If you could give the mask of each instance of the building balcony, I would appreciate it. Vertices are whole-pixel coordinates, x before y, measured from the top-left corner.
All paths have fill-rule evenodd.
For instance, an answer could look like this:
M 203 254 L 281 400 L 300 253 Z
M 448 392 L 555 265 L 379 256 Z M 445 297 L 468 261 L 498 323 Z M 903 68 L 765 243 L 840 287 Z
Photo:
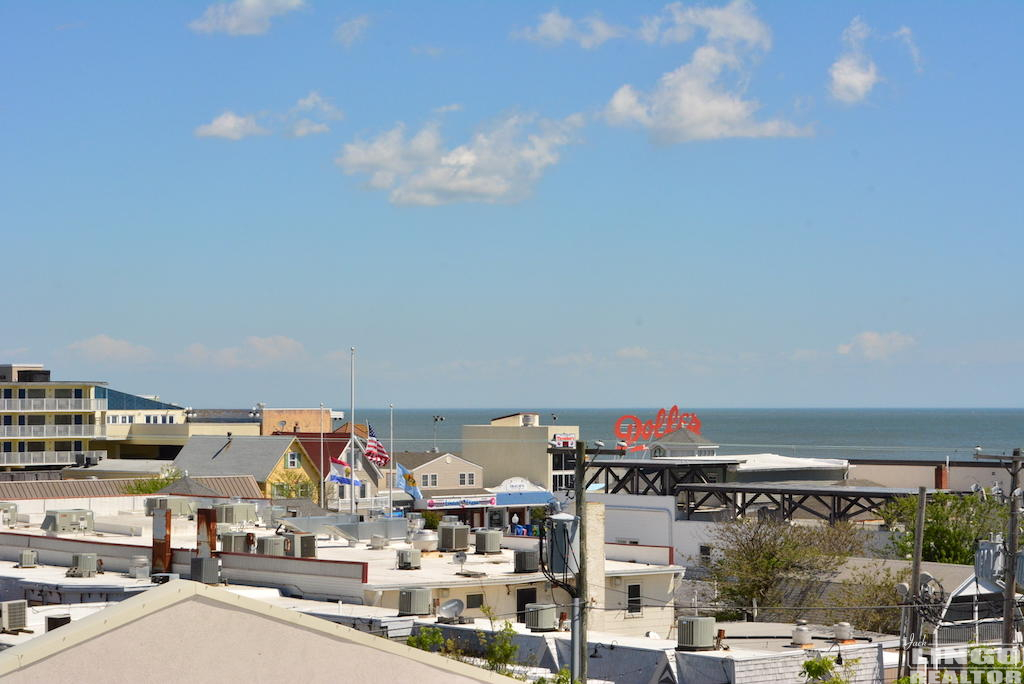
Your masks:
M 56 466 L 73 465 L 77 463 L 76 456 L 83 454 L 87 457 L 94 456 L 99 459 L 106 458 L 107 452 L 100 450 L 96 451 L 50 451 L 28 452 L 10 452 L 0 453 L 0 466 L 47 466 L 52 465 Z
M 82 425 L 8 425 L 0 426 L 0 438 L 102 438 L 105 434 L 105 426 L 101 424 L 86 424 Z
M 86 412 L 105 411 L 107 407 L 107 399 L 95 399 L 87 398 L 83 399 L 67 398 L 34 398 L 32 399 L 0 399 L 0 412 Z

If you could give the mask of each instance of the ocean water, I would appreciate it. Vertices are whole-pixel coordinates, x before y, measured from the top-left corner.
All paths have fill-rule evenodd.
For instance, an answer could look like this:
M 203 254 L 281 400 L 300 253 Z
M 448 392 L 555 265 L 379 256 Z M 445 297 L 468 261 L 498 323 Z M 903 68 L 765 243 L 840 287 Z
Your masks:
M 974 445 L 982 445 L 987 453 L 998 453 L 1024 446 L 1024 409 L 680 409 L 696 413 L 701 419 L 703 436 L 720 445 L 719 454 L 728 455 L 768 452 L 800 457 L 913 459 L 917 460 L 972 459 Z M 395 451 L 418 451 L 434 446 L 435 426 L 437 448 L 458 453 L 461 449 L 461 427 L 466 424 L 486 424 L 495 417 L 523 410 L 540 413 L 541 424 L 578 425 L 582 439 L 604 441 L 610 448 L 615 442 L 614 425 L 620 415 L 631 414 L 646 420 L 654 418 L 658 409 L 394 409 Z M 387 446 L 389 437 L 389 410 L 357 408 L 357 423 L 369 422 Z M 444 421 L 433 421 L 438 414 Z

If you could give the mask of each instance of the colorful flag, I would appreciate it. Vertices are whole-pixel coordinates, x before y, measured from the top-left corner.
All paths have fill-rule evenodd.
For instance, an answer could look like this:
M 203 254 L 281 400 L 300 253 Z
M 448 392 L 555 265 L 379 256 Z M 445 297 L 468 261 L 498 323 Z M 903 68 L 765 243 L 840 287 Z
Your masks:
M 335 482 L 339 484 L 352 484 L 356 486 L 360 486 L 361 482 L 353 477 L 353 470 L 351 466 L 343 460 L 334 457 L 330 458 L 331 466 L 330 472 L 325 481 Z
M 411 471 L 407 469 L 399 463 L 397 469 L 402 489 L 415 499 L 422 499 L 423 496 L 419 488 Z
M 368 424 L 368 437 L 364 454 L 366 458 L 378 466 L 383 467 L 387 466 L 390 460 L 388 453 L 382 443 L 378 438 L 372 426 Z

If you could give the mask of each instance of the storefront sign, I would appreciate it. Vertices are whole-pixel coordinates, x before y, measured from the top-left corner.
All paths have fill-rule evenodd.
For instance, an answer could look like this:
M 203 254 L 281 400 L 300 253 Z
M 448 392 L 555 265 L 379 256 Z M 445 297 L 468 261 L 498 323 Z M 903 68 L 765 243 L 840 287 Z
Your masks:
M 560 433 L 554 435 L 553 440 L 556 444 L 556 448 L 573 448 L 577 439 L 577 435 L 574 433 Z
M 675 404 L 670 410 L 660 409 L 654 420 L 643 421 L 635 415 L 622 415 L 615 424 L 615 433 L 617 437 L 626 443 L 629 451 L 636 451 L 644 449 L 644 445 L 636 445 L 637 442 L 658 439 L 684 428 L 699 434 L 701 427 L 701 421 L 695 413 L 681 413 Z
M 494 506 L 496 503 L 496 497 L 493 496 L 489 497 L 462 498 L 430 499 L 426 500 L 426 506 L 431 509 L 442 508 L 456 508 L 479 507 Z

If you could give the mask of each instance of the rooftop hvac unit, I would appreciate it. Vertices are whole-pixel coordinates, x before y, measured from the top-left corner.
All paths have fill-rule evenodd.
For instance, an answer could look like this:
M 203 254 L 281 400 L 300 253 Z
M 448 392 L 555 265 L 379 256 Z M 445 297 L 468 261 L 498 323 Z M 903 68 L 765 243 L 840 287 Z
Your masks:
M 468 525 L 460 524 L 448 524 L 439 526 L 437 531 L 439 536 L 438 549 L 442 551 L 464 551 L 469 549 L 469 533 L 470 529 Z
M 478 530 L 475 535 L 476 554 L 499 554 L 501 551 L 501 543 L 503 535 L 502 531 L 497 529 L 487 529 L 483 530 Z
M 678 636 L 677 651 L 699 651 L 712 650 L 714 647 L 715 617 L 683 617 L 678 620 Z
M 283 536 L 274 536 L 265 536 L 257 538 L 256 547 L 256 553 L 261 555 L 274 556 L 285 556 L 285 540 Z
M 291 557 L 316 558 L 316 535 L 309 533 L 288 533 L 283 535 L 284 541 L 284 555 Z
M 71 532 L 91 532 L 94 528 L 93 511 L 85 509 L 67 509 L 63 510 L 47 510 L 41 526 L 43 530 L 54 533 Z
M 397 552 L 397 563 L 398 569 L 409 570 L 421 568 L 421 551 L 418 549 L 399 549 Z
M 170 509 L 172 516 L 187 516 L 194 515 L 197 507 L 195 502 L 185 498 L 173 497 L 152 497 L 145 500 L 146 515 L 152 517 L 154 510 Z
M 458 516 L 454 515 L 443 515 L 440 520 L 440 524 L 458 524 L 460 521 Z
M 558 626 L 558 619 L 557 606 L 554 604 L 544 604 L 528 603 L 525 607 L 526 626 L 532 632 L 555 631 Z
M 431 590 L 427 588 L 419 587 L 400 589 L 399 598 L 399 615 L 426 615 L 430 613 L 431 605 Z
M 22 630 L 26 628 L 27 605 L 27 600 L 13 600 L 9 601 L 0 602 L 0 627 L 5 632 L 10 632 Z
M 0 524 L 12 527 L 16 524 L 17 518 L 18 504 L 11 502 L 0 502 Z
M 371 549 L 377 550 L 381 550 L 389 545 L 389 539 L 383 535 L 371 535 L 371 540 L 370 545 Z
M 221 550 L 225 552 L 244 553 L 250 553 L 250 547 L 249 540 L 250 534 L 245 532 L 224 532 L 219 535 L 221 543 Z
M 24 549 L 20 552 L 19 559 L 19 563 L 18 567 L 27 568 L 36 567 L 38 564 L 38 552 L 33 549 Z
M 79 577 L 84 578 L 96 576 L 98 569 L 98 557 L 96 553 L 76 553 L 72 555 L 72 561 L 71 566 L 65 574 L 69 577 Z
M 539 550 L 535 549 L 524 549 L 514 551 L 514 573 L 533 573 L 539 571 Z
M 554 574 L 574 574 L 578 572 L 580 555 L 579 540 L 579 520 L 574 516 L 567 514 L 556 514 L 548 518 L 547 542 L 545 546 L 545 558 L 548 569 Z
M 218 523 L 231 524 L 240 524 L 255 521 L 257 517 L 255 504 L 241 503 L 224 503 L 214 505 Z
M 218 558 L 202 557 L 195 557 L 191 559 L 191 573 L 190 578 L 194 581 L 206 584 L 218 584 L 220 581 L 220 563 Z

